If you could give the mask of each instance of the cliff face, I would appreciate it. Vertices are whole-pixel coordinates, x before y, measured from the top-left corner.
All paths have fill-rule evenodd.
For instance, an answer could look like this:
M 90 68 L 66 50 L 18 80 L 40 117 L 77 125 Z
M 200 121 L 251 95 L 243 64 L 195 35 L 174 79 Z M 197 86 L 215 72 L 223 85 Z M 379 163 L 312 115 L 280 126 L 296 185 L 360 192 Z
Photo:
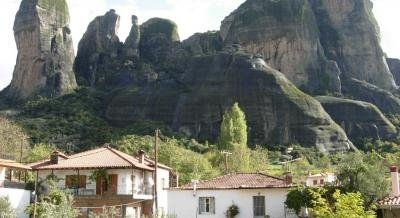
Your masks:
M 75 60 L 74 67 L 78 83 L 80 85 L 104 88 L 108 86 L 108 78 L 112 77 L 116 69 L 112 65 L 113 61 L 117 61 L 117 55 L 121 52 L 122 46 L 117 35 L 119 26 L 120 16 L 116 14 L 114 10 L 110 10 L 103 16 L 96 17 L 89 25 L 83 37 L 79 42 L 77 56 Z
M 336 92 L 340 92 L 340 72 L 336 65 L 328 62 L 325 56 L 319 40 L 319 32 L 316 20 L 313 12 L 308 0 L 283 0 L 279 1 L 265 0 L 249 0 L 244 3 L 236 10 L 222 21 L 220 32 L 222 38 L 225 44 L 238 44 L 251 53 L 262 55 L 267 63 L 272 67 L 284 73 L 288 79 L 301 89 L 310 93 L 323 91 Z
M 380 45 L 380 37 L 379 28 L 372 12 L 373 5 L 370 0 L 331 0 L 327 1 L 321 0 L 310 0 L 316 16 L 321 35 L 320 39 L 326 55 L 328 58 L 337 62 L 344 76 L 348 78 L 353 78 L 370 83 L 382 89 L 391 91 L 396 89 L 397 87 L 390 71 L 387 66 L 384 54 Z
M 18 56 L 8 94 L 9 96 L 23 100 L 38 94 L 49 96 L 57 96 L 72 92 L 77 87 L 74 73 L 72 69 L 74 58 L 74 54 L 73 45 L 71 37 L 71 31 L 69 27 L 69 16 L 68 7 L 65 0 L 23 0 L 17 13 L 14 25 L 14 33 L 18 51 Z
M 375 105 L 365 102 L 326 96 L 319 96 L 315 98 L 320 102 L 324 108 L 337 123 L 344 129 L 351 140 L 355 140 L 363 138 L 383 139 L 387 140 L 395 137 L 397 132 L 395 127 L 382 113 Z
M 303 93 L 287 80 L 284 75 L 266 65 L 262 59 L 237 51 L 225 51 L 214 55 L 202 56 L 190 58 L 185 66 L 186 71 L 181 76 L 139 86 L 133 85 L 113 93 L 106 111 L 106 118 L 115 123 L 127 123 L 145 119 L 152 119 L 164 122 L 176 130 L 189 136 L 205 140 L 216 140 L 219 133 L 219 127 L 225 109 L 230 106 L 237 101 L 246 114 L 247 121 L 251 143 L 268 144 L 284 144 L 299 143 L 310 146 L 316 146 L 322 151 L 331 151 L 346 150 L 352 145 L 344 132 L 329 116 L 315 99 Z
M 396 84 L 400 84 L 400 59 L 388 58 L 386 60 L 390 70 L 391 71 L 396 82 Z

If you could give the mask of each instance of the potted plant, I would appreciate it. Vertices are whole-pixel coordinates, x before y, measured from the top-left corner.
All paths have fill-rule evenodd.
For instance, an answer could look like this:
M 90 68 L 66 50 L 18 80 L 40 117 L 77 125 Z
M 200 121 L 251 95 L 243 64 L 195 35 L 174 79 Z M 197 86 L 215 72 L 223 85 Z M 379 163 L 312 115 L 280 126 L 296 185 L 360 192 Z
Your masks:
M 233 204 L 230 206 L 229 206 L 226 212 L 226 217 L 229 218 L 233 218 L 240 213 L 239 208 L 237 205 Z

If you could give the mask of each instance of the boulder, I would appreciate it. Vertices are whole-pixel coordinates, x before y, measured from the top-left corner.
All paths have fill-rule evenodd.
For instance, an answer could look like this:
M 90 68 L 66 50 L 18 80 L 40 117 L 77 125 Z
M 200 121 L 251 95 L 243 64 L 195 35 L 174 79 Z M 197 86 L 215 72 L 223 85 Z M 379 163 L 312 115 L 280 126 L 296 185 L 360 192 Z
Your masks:
M 347 150 L 352 146 L 345 133 L 330 117 L 324 110 L 318 101 L 297 89 L 283 74 L 271 68 L 260 58 L 239 51 L 233 52 L 223 51 L 213 55 L 191 57 L 187 62 L 185 73 L 168 79 L 160 80 L 140 86 L 132 85 L 111 94 L 105 115 L 110 122 L 120 125 L 147 119 L 161 121 L 178 131 L 188 136 L 203 140 L 217 141 L 220 124 L 225 110 L 237 101 L 246 114 L 250 143 L 266 145 L 279 144 L 293 144 L 297 143 L 307 146 L 315 146 L 324 152 Z
M 70 20 L 68 7 L 65 0 L 23 0 L 16 15 L 14 25 L 14 34 L 18 51 L 17 61 L 15 67 L 12 80 L 7 93 L 8 96 L 15 99 L 26 100 L 38 94 L 50 97 L 54 97 L 73 92 L 77 86 L 73 70 L 74 52 L 69 24 Z
M 341 98 L 339 98 L 328 96 L 318 96 L 316 98 L 322 105 L 335 122 L 339 124 L 345 131 L 352 141 L 363 138 L 382 139 L 386 140 L 395 138 L 397 131 L 395 127 L 383 114 L 377 107 L 370 103 Z
M 112 9 L 103 16 L 96 17 L 89 25 L 85 33 L 79 43 L 78 48 L 77 56 L 75 60 L 74 67 L 77 79 L 79 85 L 84 86 L 88 86 L 102 88 L 106 88 L 109 84 L 109 79 L 120 66 L 117 56 L 121 53 L 122 45 L 118 37 L 118 31 L 120 19 L 120 16 L 116 14 L 115 10 Z

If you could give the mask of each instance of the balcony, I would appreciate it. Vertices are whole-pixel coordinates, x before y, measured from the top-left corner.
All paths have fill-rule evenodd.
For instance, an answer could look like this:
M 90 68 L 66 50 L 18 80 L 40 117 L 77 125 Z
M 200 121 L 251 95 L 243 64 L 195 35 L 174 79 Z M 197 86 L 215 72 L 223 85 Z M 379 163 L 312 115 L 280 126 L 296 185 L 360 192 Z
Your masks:
M 85 188 L 67 188 L 68 192 L 75 196 L 76 197 L 92 197 L 96 196 L 100 197 L 101 196 L 105 197 L 105 196 L 109 197 L 113 196 L 114 197 L 118 196 L 129 197 L 133 199 L 137 199 L 148 200 L 153 199 L 153 186 L 145 185 L 138 186 L 132 190 L 132 188 L 128 189 L 127 190 L 127 186 L 118 185 L 116 188 L 109 188 L 108 190 L 104 190 L 101 194 L 97 194 L 96 191 L 96 187 L 94 186 L 88 186 Z

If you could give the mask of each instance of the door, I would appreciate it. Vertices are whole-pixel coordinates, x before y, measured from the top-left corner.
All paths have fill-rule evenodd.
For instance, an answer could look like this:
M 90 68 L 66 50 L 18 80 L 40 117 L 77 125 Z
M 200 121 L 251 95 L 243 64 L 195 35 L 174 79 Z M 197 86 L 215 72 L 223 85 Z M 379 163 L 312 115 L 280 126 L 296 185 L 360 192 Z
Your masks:
M 264 218 L 265 216 L 265 196 L 253 196 L 253 212 L 254 218 Z
M 109 175 L 109 176 L 108 193 L 111 194 L 117 194 L 118 180 L 118 175 L 112 174 L 113 175 Z

